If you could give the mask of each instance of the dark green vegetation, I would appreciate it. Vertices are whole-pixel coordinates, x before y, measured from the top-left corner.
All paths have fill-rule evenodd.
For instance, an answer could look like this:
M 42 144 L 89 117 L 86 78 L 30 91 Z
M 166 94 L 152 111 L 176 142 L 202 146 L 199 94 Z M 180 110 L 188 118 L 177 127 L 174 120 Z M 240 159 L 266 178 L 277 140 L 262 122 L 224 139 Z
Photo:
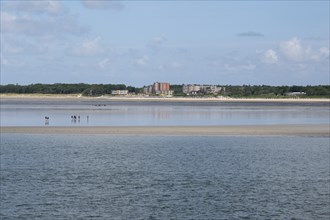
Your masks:
M 51 94 L 82 94 L 85 96 L 99 96 L 105 94 L 111 94 L 111 90 L 127 90 L 131 93 L 135 93 L 137 94 L 142 92 L 142 88 L 138 88 L 121 84 L 86 84 L 82 83 L 78 84 L 64 84 L 59 83 L 55 84 L 42 84 L 20 85 L 15 85 L 11 84 L 7 85 L 0 85 L 0 93 L 11 93 L 26 94 L 30 93 Z M 306 86 L 285 86 L 249 85 L 237 86 L 227 85 L 223 86 L 219 85 L 222 89 L 219 95 L 232 97 L 269 98 L 277 98 L 290 97 L 290 93 L 296 93 L 298 92 L 306 94 L 299 94 L 294 96 L 313 98 L 330 98 L 330 85 Z M 187 96 L 182 93 L 182 85 L 171 85 L 171 90 L 173 90 L 175 96 Z
M 183 93 L 182 88 L 184 86 L 180 85 L 170 85 L 170 89 L 173 90 L 173 95 L 176 96 L 185 96 L 187 95 Z
M 64 84 L 59 83 L 55 84 L 42 84 L 20 85 L 15 85 L 11 84 L 7 85 L 0 85 L 0 93 L 11 93 L 26 94 L 30 93 L 49 94 L 81 94 L 87 96 L 97 96 L 105 94 L 111 94 L 111 90 L 127 90 L 131 93 L 136 92 L 140 92 L 139 89 L 131 86 L 127 86 L 123 84 L 82 84 L 84 83 L 76 84 Z
M 295 96 L 304 97 L 314 98 L 312 97 L 318 98 L 320 97 L 325 98 L 330 98 L 330 85 L 306 86 L 269 86 L 265 85 L 257 86 L 244 85 L 242 86 L 224 86 L 225 90 L 223 94 L 227 96 L 238 97 L 261 97 L 266 98 L 287 97 L 291 95 Z M 306 93 L 299 95 L 293 95 L 293 93 Z

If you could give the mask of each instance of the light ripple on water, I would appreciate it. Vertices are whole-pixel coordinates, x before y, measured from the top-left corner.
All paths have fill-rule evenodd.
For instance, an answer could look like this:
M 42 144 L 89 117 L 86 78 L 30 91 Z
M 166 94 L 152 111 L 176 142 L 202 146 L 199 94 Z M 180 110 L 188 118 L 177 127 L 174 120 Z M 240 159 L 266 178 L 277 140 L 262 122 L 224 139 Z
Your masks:
M 329 187 L 329 138 L 289 137 L 156 137 L 115 136 L 31 135 L 1 134 L 1 219 L 257 219 L 329 219 L 330 214 Z
M 274 103 L 270 102 L 260 103 L 247 103 L 205 102 L 201 103 L 159 102 L 136 102 L 86 101 L 61 101 L 57 100 L 49 101 L 42 100 L 38 101 L 10 100 L 0 100 L 1 105 L 0 126 L 41 126 L 45 125 L 50 126 L 143 126 L 147 125 L 152 126 L 169 125 L 235 125 L 278 124 L 329 124 L 329 104 L 325 102 L 317 103 Z M 75 115 L 81 117 L 76 121 L 70 117 Z M 43 118 L 48 115 L 49 121 Z

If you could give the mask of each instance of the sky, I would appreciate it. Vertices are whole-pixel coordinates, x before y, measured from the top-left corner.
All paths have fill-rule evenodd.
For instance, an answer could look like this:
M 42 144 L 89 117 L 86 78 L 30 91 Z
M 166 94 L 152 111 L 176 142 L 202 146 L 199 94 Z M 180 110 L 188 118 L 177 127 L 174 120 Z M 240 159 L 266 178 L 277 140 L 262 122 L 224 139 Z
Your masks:
M 84 83 L 123 84 L 141 87 L 157 81 L 175 84 L 265 85 L 330 85 L 329 64 L 329 1 L 178 1 L 167 1 L 61 0 L 41 0 L 37 1 L 1 0 L 1 45 L 0 49 L 1 67 L 1 84 L 66 83 Z

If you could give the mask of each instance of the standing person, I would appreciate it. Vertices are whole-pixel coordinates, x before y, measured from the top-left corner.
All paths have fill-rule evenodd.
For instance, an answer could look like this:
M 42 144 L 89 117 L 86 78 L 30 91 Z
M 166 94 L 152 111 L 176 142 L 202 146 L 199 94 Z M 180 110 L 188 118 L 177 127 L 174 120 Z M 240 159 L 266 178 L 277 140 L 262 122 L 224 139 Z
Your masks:
M 49 116 L 45 116 L 45 125 L 49 125 Z

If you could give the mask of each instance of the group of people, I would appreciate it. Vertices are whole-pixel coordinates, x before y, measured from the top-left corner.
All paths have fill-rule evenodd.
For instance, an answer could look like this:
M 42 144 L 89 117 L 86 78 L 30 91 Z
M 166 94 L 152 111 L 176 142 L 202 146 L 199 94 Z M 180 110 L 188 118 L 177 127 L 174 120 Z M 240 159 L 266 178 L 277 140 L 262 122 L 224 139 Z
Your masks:
M 72 121 L 73 120 L 78 120 L 76 119 L 80 120 L 80 116 L 72 115 L 74 116 L 71 116 Z
M 76 123 L 78 120 L 78 124 L 80 121 L 80 117 L 81 119 L 80 115 L 76 116 L 77 115 L 71 115 L 71 121 L 72 123 Z M 49 118 L 49 116 L 45 116 L 45 125 L 49 125 L 50 116 Z M 89 121 L 89 117 L 87 114 L 86 118 L 87 120 L 87 124 Z
M 78 124 L 80 121 L 80 117 L 81 119 L 80 115 L 76 116 L 77 115 L 72 115 L 71 118 L 71 122 L 76 123 L 78 120 Z M 86 116 L 87 122 L 88 124 L 89 121 L 89 116 L 88 115 Z

